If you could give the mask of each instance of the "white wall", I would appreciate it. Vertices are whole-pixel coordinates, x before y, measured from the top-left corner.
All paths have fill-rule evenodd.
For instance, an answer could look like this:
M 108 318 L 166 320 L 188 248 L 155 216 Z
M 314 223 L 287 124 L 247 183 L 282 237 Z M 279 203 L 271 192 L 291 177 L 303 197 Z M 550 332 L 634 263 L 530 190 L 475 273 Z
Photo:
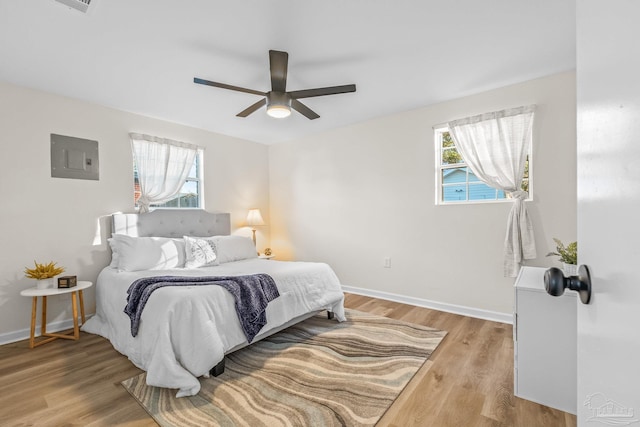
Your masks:
M 95 281 L 98 273 L 111 259 L 105 240 L 109 230 L 107 217 L 111 212 L 133 212 L 133 183 L 131 150 L 128 133 L 132 131 L 180 140 L 204 147 L 204 184 L 205 208 L 210 211 L 231 212 L 232 227 L 236 233 L 250 236 L 250 229 L 242 227 L 248 208 L 259 207 L 269 222 L 268 146 L 94 105 L 81 101 L 0 83 L 0 201 L 0 234 L 2 241 L 0 252 L 0 343 L 22 338 L 27 335 L 30 322 L 31 300 L 19 295 L 20 290 L 36 285 L 33 281 L 24 277 L 23 270 L 35 260 L 39 262 L 55 261 L 66 268 L 66 274 L 77 275 L 79 279 Z M 100 181 L 52 178 L 50 174 L 50 133 L 90 139 L 99 141 Z M 71 319 L 68 297 L 49 298 L 48 319 L 53 323 Z M 95 310 L 94 290 L 85 291 L 85 303 L 88 314 Z M 258 233 L 259 242 L 269 242 L 268 228 L 261 228 Z
M 576 151 L 575 73 L 568 72 L 507 87 L 456 100 L 374 120 L 269 147 L 272 248 L 279 258 L 328 262 L 336 271 L 343 284 L 376 292 L 387 292 L 416 299 L 433 301 L 501 313 L 512 313 L 512 278 L 503 277 L 502 254 L 509 203 L 444 206 L 435 206 L 435 160 L 433 126 L 450 120 L 511 107 L 533 104 L 538 106 L 534 129 L 532 176 L 534 200 L 528 204 L 536 232 L 538 259 L 527 264 L 543 266 L 558 264 L 545 256 L 553 247 L 552 236 L 567 241 L 576 238 Z M 383 257 L 391 257 L 391 269 L 382 268 Z
M 543 256 L 552 248 L 552 236 L 571 241 L 576 236 L 575 169 L 575 74 L 565 73 L 383 118 L 271 147 L 16 86 L 0 83 L 0 232 L 4 243 L 0 252 L 0 343 L 24 337 L 28 332 L 31 302 L 18 293 L 34 284 L 23 276 L 23 269 L 34 261 L 55 261 L 83 280 L 93 280 L 111 257 L 105 243 L 109 213 L 133 211 L 132 166 L 128 133 L 134 131 L 181 140 L 205 147 L 205 209 L 230 212 L 236 233 L 251 235 L 242 225 L 249 207 L 260 207 L 268 226 L 258 229 L 258 248 L 271 244 L 279 259 L 300 259 L 330 262 L 345 285 L 504 313 L 511 313 L 513 280 L 502 276 L 501 254 L 508 204 L 435 206 L 434 144 L 432 126 L 456 118 L 521 105 L 538 104 L 534 133 L 533 202 L 528 204 L 535 224 L 539 258 L 530 265 L 551 265 L 555 262 Z M 50 133 L 99 140 L 100 181 L 50 178 Z M 70 319 L 67 297 L 50 298 L 49 321 L 58 322 Z M 94 291 L 84 292 L 88 314 L 94 312 Z M 384 269 L 381 263 L 386 256 L 392 257 L 392 268 Z

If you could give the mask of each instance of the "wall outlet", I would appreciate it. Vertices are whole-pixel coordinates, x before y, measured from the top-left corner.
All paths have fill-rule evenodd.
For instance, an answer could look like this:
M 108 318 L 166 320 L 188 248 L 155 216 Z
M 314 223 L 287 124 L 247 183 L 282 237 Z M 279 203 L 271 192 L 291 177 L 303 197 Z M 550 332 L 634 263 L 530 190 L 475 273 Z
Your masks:
M 391 258 L 389 257 L 385 257 L 383 261 L 383 267 L 386 268 L 391 268 Z

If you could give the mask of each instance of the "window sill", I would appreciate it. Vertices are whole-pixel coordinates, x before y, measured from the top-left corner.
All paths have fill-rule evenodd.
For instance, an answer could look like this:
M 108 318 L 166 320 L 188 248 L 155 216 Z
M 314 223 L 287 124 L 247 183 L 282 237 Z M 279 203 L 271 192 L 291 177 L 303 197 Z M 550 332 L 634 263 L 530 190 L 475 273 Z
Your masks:
M 510 203 L 515 199 L 507 198 L 506 199 L 492 200 L 468 200 L 456 202 L 436 202 L 436 206 L 447 206 L 470 205 L 494 204 Z M 532 202 L 534 198 L 530 197 L 523 200 L 526 202 Z

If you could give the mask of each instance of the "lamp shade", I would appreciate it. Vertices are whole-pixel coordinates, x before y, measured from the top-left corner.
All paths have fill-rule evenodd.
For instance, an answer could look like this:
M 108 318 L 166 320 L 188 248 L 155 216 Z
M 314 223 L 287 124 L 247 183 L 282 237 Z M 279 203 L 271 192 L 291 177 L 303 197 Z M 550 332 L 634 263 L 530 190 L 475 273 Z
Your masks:
M 265 224 L 259 209 L 250 209 L 248 213 L 246 222 L 247 226 L 261 226 Z

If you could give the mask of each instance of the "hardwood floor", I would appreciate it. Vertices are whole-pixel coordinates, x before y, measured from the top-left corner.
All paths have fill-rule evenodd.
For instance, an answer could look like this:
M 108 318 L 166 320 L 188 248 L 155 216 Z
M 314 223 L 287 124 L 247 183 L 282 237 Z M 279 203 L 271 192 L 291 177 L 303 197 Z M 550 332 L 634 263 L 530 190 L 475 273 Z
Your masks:
M 348 294 L 346 298 L 346 307 L 445 330 L 449 334 L 381 420 L 377 426 L 432 426 L 555 427 L 577 425 L 575 416 L 527 401 L 513 396 L 513 347 L 511 326 L 372 298 Z M 157 425 L 119 383 L 141 372 L 124 356 L 115 351 L 106 339 L 82 332 L 80 341 L 57 340 L 32 350 L 28 349 L 28 340 L 0 346 L 0 426 L 153 426 Z
M 345 306 L 355 309 L 448 331 L 447 336 L 381 420 L 377 426 L 432 426 L 553 427 L 576 426 L 576 416 L 515 397 L 513 393 L 513 338 L 511 325 L 503 324 L 356 295 L 347 295 Z

